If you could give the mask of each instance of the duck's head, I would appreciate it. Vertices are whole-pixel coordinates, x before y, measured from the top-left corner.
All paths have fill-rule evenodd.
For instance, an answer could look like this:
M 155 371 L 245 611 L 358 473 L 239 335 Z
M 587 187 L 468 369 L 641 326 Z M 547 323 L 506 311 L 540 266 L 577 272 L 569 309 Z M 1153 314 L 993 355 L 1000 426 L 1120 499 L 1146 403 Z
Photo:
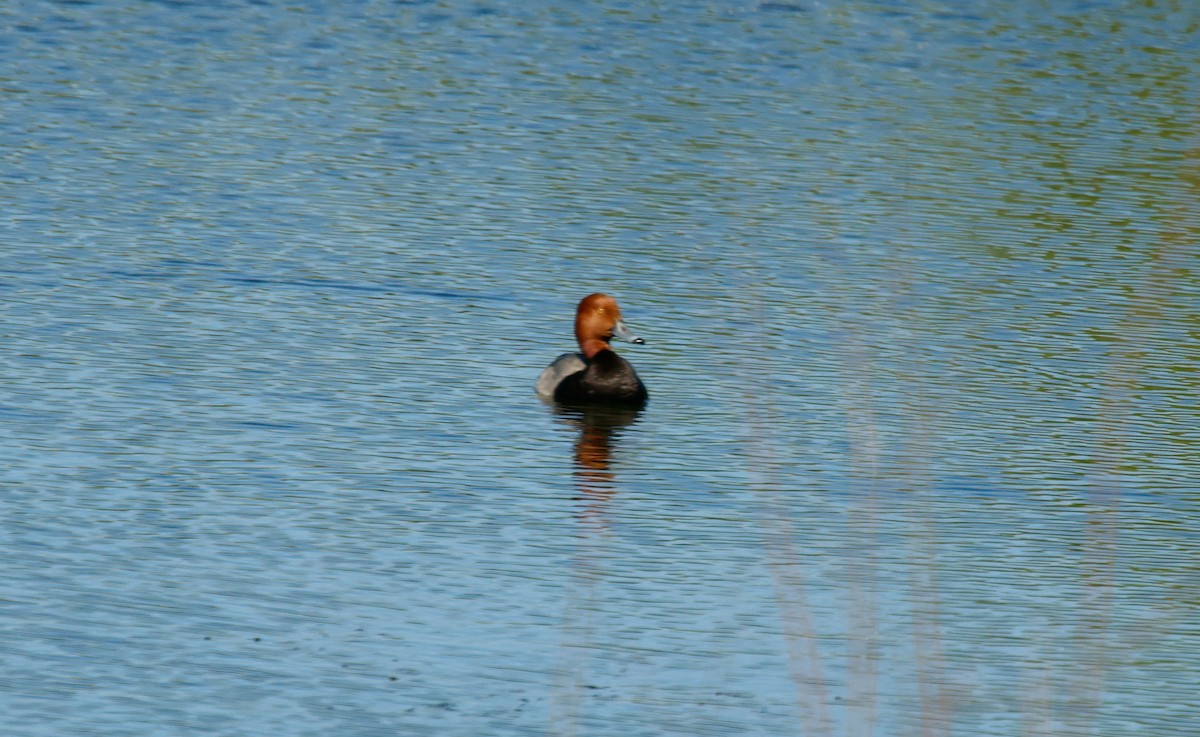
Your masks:
M 578 305 L 575 326 L 575 334 L 581 350 L 585 357 L 590 359 L 602 350 L 609 348 L 609 343 L 614 337 L 635 344 L 644 344 L 644 340 L 630 331 L 623 321 L 619 306 L 614 298 L 602 293 L 596 293 L 583 298 Z

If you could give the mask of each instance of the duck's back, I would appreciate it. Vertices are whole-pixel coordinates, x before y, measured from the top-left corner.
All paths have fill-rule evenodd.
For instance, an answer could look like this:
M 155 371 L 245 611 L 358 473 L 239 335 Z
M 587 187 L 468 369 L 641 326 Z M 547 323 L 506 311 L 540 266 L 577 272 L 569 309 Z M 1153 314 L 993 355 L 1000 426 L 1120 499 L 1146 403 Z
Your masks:
M 557 387 L 569 376 L 582 372 L 588 367 L 582 354 L 578 353 L 564 353 L 543 370 L 536 384 L 536 391 L 538 395 L 547 398 L 554 398 Z

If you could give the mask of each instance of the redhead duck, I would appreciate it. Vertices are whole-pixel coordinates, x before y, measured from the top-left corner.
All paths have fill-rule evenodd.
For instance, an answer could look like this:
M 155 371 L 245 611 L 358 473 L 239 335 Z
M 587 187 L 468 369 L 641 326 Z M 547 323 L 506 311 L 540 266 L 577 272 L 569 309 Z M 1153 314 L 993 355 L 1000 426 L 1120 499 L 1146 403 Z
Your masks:
M 616 300 L 606 294 L 596 293 L 583 298 L 578 306 L 575 323 L 575 333 L 581 352 L 563 354 L 543 371 L 536 384 L 536 391 L 542 397 L 568 404 L 599 404 L 639 406 L 647 401 L 648 393 L 632 366 L 611 349 L 609 344 L 613 336 L 638 345 L 645 343 L 625 326 Z

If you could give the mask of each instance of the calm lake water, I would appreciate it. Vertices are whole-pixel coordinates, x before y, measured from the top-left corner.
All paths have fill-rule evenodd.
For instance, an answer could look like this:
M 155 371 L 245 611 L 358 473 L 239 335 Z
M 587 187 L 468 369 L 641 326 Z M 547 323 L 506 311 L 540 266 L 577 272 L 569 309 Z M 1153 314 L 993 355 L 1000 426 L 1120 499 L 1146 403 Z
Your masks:
M 522 2 L 19 2 L 0 7 L 0 331 L 0 556 L 0 733 L 12 737 L 523 735 L 1083 736 L 1200 734 L 1200 260 L 1200 4 L 1188 2 Z M 644 413 L 580 416 L 541 405 L 532 389 L 541 367 L 571 347 L 574 303 L 593 290 L 614 294 L 647 345 L 622 347 L 652 392 Z

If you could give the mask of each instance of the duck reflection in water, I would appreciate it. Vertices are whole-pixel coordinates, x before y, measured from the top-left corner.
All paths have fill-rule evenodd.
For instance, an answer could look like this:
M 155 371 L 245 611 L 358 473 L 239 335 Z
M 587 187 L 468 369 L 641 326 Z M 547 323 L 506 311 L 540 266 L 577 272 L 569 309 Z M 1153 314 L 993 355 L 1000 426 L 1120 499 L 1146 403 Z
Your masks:
M 565 423 L 576 428 L 579 434 L 574 447 L 574 459 L 575 473 L 582 499 L 589 502 L 584 515 L 591 517 L 603 514 L 603 504 L 615 494 L 616 488 L 614 475 L 611 468 L 613 450 L 624 429 L 636 423 L 642 411 L 642 407 L 617 407 L 574 405 L 555 405 L 554 412 Z
M 575 515 L 578 525 L 576 545 L 572 558 L 571 584 L 565 590 L 563 620 L 563 642 L 556 659 L 556 674 L 550 709 L 551 724 L 563 727 L 562 733 L 573 734 L 587 693 L 587 684 L 592 682 L 590 662 L 597 651 L 596 630 L 596 612 L 604 609 L 599 599 L 604 591 L 602 584 L 607 575 L 605 562 L 610 560 L 611 526 L 607 510 L 618 489 L 612 465 L 614 450 L 624 430 L 636 423 L 642 410 L 638 407 L 571 406 L 556 405 L 553 410 L 559 420 L 578 431 L 574 449 L 574 473 L 578 491 Z

